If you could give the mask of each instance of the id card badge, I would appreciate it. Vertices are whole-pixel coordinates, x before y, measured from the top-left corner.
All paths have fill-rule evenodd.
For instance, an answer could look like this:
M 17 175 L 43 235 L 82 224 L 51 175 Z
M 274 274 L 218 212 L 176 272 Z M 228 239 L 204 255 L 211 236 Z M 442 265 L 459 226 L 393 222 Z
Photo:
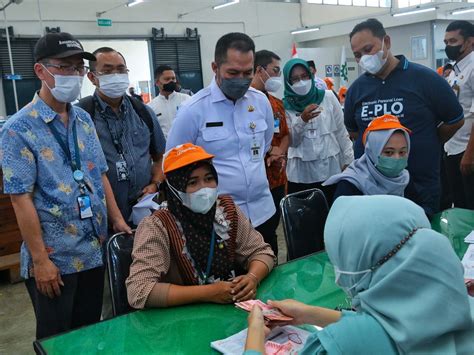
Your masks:
M 251 146 L 251 160 L 255 162 L 258 161 L 260 161 L 260 146 L 257 142 L 255 138 L 253 138 Z
M 129 180 L 129 173 L 127 165 L 127 162 L 124 160 L 120 160 L 116 162 L 116 166 L 117 180 L 120 181 L 124 181 Z
M 80 217 L 81 219 L 85 219 L 90 218 L 93 216 L 91 205 L 91 203 L 90 196 L 86 195 L 82 195 L 77 198 L 79 207 Z
M 313 139 L 318 138 L 317 134 L 317 130 L 313 128 L 309 128 L 307 131 L 307 137 L 311 139 Z
M 275 117 L 274 120 L 274 133 L 280 133 L 280 122 L 279 118 Z

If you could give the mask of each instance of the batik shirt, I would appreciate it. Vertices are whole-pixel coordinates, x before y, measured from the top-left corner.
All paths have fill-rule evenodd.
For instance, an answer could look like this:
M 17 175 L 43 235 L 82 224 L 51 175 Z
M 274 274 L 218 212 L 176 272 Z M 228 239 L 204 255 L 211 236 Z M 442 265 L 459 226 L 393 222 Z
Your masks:
M 58 115 L 36 94 L 32 102 L 10 118 L 4 126 L 0 135 L 0 162 L 3 170 L 4 194 L 20 194 L 31 193 L 40 222 L 43 240 L 50 259 L 59 269 L 61 274 L 70 274 L 102 266 L 102 242 L 106 239 L 107 227 L 105 195 L 102 183 L 102 174 L 107 171 L 107 165 L 93 124 L 89 115 L 81 109 L 73 106 L 68 107 L 69 120 L 67 129 Z M 76 124 L 80 161 L 88 189 L 87 193 L 90 197 L 93 217 L 81 220 L 79 211 L 78 198 L 81 194 L 78 183 L 74 180 L 69 157 L 63 150 L 51 131 L 50 125 L 54 125 L 60 136 L 68 144 L 73 160 L 76 154 L 72 128 Z M 21 275 L 25 278 L 33 276 L 33 265 L 31 255 L 24 242 L 21 248 Z

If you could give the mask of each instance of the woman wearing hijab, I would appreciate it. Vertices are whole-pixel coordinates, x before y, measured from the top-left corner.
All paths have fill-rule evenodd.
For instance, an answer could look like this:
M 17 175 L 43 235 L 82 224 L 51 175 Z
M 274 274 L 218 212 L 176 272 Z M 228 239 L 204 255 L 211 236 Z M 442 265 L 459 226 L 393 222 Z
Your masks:
M 352 144 L 344 124 L 342 110 L 338 101 L 330 90 L 320 90 L 315 87 L 312 75 L 306 62 L 300 59 L 292 59 L 285 64 L 283 71 L 285 84 L 284 97 L 283 101 L 288 114 L 288 125 L 290 129 L 291 142 L 288 152 L 287 172 L 288 180 L 288 192 L 291 193 L 313 188 L 319 188 L 324 192 L 328 201 L 332 201 L 334 186 L 321 186 L 322 182 L 331 176 L 340 173 L 353 159 L 353 153 Z
M 411 201 L 397 196 L 380 195 L 376 196 L 349 196 L 336 199 L 328 216 L 325 229 L 325 244 L 329 258 L 335 269 L 336 282 L 352 300 L 353 311 L 337 311 L 308 305 L 292 300 L 268 302 L 293 318 L 295 324 L 314 324 L 325 328 L 309 337 L 300 354 L 472 354 L 474 347 L 474 298 L 469 297 L 463 279 L 463 267 L 446 237 L 432 230 L 423 209 Z M 249 317 L 252 323 L 255 317 Z
M 133 308 L 158 307 L 166 307 L 199 302 L 228 303 L 242 301 L 254 298 L 257 286 L 270 272 L 274 264 L 274 253 L 229 196 L 217 196 L 217 173 L 211 162 L 213 156 L 205 152 L 203 148 L 187 143 L 172 149 L 165 155 L 163 169 L 165 176 L 165 193 L 167 200 L 160 209 L 142 220 L 135 235 L 130 272 L 126 282 L 129 303 Z
M 409 129 L 401 125 L 397 117 L 392 115 L 384 115 L 375 119 L 370 123 L 363 136 L 363 141 L 365 145 L 365 152 L 360 158 L 352 162 L 342 173 L 333 176 L 322 184 L 326 186 L 337 184 L 333 200 L 343 195 L 374 195 L 383 194 L 404 196 L 404 191 L 409 182 L 409 174 L 406 169 L 410 147 Z

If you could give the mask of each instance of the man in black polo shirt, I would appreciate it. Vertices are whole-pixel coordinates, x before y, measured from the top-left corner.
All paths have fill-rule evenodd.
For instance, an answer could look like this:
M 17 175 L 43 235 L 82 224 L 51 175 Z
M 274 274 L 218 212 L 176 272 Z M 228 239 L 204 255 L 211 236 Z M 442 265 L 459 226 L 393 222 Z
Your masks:
M 363 154 L 362 134 L 373 118 L 386 114 L 392 114 L 398 116 L 402 124 L 412 130 L 410 154 L 408 164 L 410 175 L 410 182 L 405 191 L 405 196 L 420 205 L 429 216 L 439 211 L 440 198 L 440 163 L 441 143 L 448 141 L 464 123 L 463 110 L 446 81 L 433 70 L 418 64 L 409 62 L 404 56 L 394 56 L 390 51 L 391 41 L 381 23 L 375 19 L 370 19 L 355 26 L 350 35 L 351 45 L 356 60 L 366 73 L 362 75 L 352 84 L 347 92 L 344 111 L 346 127 L 356 141 L 354 150 L 356 159 Z

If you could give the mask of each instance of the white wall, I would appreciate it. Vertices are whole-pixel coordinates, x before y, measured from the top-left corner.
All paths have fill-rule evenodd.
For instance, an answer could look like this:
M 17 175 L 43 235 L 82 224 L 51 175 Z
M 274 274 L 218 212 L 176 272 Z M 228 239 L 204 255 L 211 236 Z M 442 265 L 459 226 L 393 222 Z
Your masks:
M 163 27 L 167 35 L 184 35 L 186 27 L 197 28 L 201 38 L 201 51 L 204 85 L 208 84 L 213 76 L 211 69 L 215 43 L 223 34 L 234 31 L 245 32 L 254 39 L 258 50 L 267 49 L 275 51 L 285 61 L 289 58 L 291 45 L 295 38 L 289 32 L 306 25 L 339 21 L 367 14 L 379 13 L 381 9 L 358 7 L 302 4 L 300 14 L 300 3 L 259 2 L 252 0 L 241 0 L 241 3 L 218 10 L 212 10 L 211 6 L 218 2 L 210 0 L 149 0 L 142 4 L 129 8 L 120 5 L 126 0 L 39 0 L 41 8 L 42 24 L 40 24 L 37 0 L 25 0 L 19 5 L 13 4 L 7 8 L 6 13 L 10 25 L 14 27 L 15 34 L 23 36 L 40 36 L 42 27 L 60 27 L 62 31 L 70 32 L 79 38 L 121 38 L 133 36 L 138 37 L 151 37 L 151 27 Z M 101 17 L 113 20 L 113 27 L 98 27 L 96 23 L 96 12 L 114 8 Z M 0 114 L 2 114 L 3 100 L 3 95 L 0 95 Z M 177 16 L 184 13 L 189 13 L 183 16 Z

